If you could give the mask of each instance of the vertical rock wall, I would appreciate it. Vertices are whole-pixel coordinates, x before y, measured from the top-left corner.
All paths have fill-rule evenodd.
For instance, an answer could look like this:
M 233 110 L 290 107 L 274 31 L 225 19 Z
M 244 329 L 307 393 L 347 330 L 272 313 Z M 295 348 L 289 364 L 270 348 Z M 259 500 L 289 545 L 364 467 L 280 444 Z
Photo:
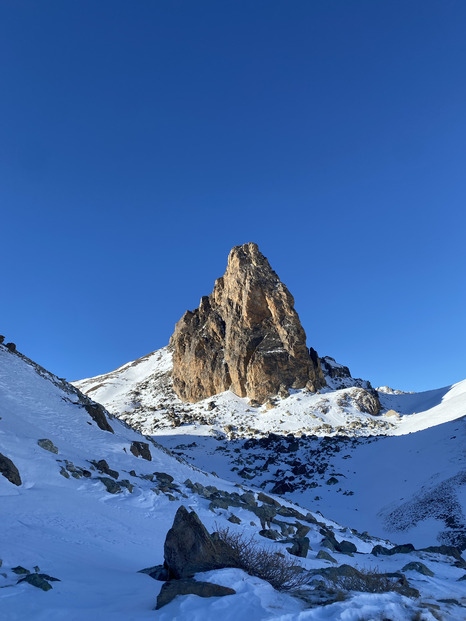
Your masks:
M 253 242 L 231 249 L 225 274 L 216 281 L 212 294 L 202 298 L 198 309 L 186 312 L 177 324 L 170 342 L 174 350 L 173 382 L 175 391 L 183 401 L 195 402 L 229 389 L 241 397 L 248 397 L 261 403 L 285 388 L 301 388 L 307 385 L 313 392 L 325 384 L 318 356 L 311 356 L 306 344 L 306 336 L 294 307 L 293 297 Z

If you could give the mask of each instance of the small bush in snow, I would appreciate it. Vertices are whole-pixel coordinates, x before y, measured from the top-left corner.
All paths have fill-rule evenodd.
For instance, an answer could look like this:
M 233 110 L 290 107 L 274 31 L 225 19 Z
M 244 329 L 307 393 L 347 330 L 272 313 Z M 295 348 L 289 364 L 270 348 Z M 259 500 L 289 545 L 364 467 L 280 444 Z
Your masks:
M 235 566 L 254 576 L 258 577 L 270 583 L 275 589 L 283 591 L 292 590 L 309 583 L 308 572 L 299 564 L 282 553 L 259 545 L 253 536 L 249 537 L 243 533 L 232 531 L 228 528 L 220 527 L 217 531 L 217 539 L 227 545 L 232 553 Z

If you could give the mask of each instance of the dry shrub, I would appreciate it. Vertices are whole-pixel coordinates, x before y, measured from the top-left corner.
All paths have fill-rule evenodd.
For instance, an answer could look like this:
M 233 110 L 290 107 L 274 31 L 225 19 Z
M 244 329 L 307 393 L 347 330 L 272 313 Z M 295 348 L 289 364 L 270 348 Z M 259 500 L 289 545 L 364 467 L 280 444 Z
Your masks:
M 243 533 L 231 531 L 228 527 L 218 527 L 217 536 L 220 541 L 228 546 L 232 555 L 234 565 L 251 575 L 258 577 L 268 582 L 277 590 L 286 591 L 292 590 L 309 583 L 308 573 L 301 565 L 280 552 L 275 551 L 270 547 L 259 546 L 253 535 L 249 537 Z

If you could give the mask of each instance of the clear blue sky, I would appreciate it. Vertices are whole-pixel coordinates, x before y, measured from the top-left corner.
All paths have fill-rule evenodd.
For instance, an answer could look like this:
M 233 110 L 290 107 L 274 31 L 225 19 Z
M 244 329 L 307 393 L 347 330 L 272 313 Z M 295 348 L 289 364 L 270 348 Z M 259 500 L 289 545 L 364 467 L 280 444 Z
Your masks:
M 1 333 L 18 344 L 18 349 L 59 375 L 72 380 L 105 372 L 165 345 L 184 310 L 195 308 L 224 270 L 231 246 L 254 240 L 291 291 L 308 337 L 308 344 L 348 365 L 355 375 L 400 388 L 422 390 L 466 379 L 466 1 L 237 0 L 127 1 L 115 0 L 3 0 L 0 6 L 0 75 Z

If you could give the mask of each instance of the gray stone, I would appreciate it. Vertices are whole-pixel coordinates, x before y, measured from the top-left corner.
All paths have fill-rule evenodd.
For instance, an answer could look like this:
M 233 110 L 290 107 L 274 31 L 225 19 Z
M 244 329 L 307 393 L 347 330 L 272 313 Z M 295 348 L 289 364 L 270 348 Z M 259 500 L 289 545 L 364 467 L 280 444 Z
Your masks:
M 108 492 L 112 494 L 120 493 L 121 492 L 121 488 L 118 482 L 117 482 L 110 478 L 106 477 L 97 477 L 97 479 L 101 481 L 105 486 Z
M 322 560 L 326 560 L 336 564 L 337 562 L 331 555 L 324 550 L 320 550 L 316 556 L 317 559 Z
M 17 584 L 24 582 L 29 584 L 44 591 L 48 591 L 52 589 L 52 585 L 49 582 L 49 580 L 53 580 L 57 581 L 58 580 L 50 577 L 45 574 L 33 573 L 35 574 L 29 574 L 19 580 Z
M 233 514 L 232 514 L 226 519 L 230 522 L 236 524 L 241 524 L 241 519 L 235 515 Z
M 141 456 L 144 460 L 152 461 L 152 458 L 148 443 L 144 442 L 136 441 L 132 441 L 130 448 L 132 454 L 137 457 Z
M 218 597 L 235 594 L 236 591 L 228 587 L 221 586 L 213 583 L 201 582 L 190 579 L 178 579 L 165 582 L 157 598 L 156 611 L 171 602 L 177 595 L 188 595 L 193 594 L 203 598 Z
M 353 553 L 357 552 L 357 548 L 355 544 L 351 542 L 345 540 L 341 540 L 343 541 L 339 542 L 335 549 L 339 552 L 343 554 L 351 555 L 351 557 Z
M 98 461 L 93 461 L 91 462 L 101 473 L 106 474 L 115 479 L 118 479 L 119 475 L 118 471 L 116 471 L 110 468 L 106 460 L 102 459 Z
M 18 470 L 14 463 L 7 457 L 1 454 L 0 455 L 0 472 L 5 478 L 16 486 L 20 486 L 22 483 L 20 475 Z
M 422 563 L 420 562 L 411 562 L 407 564 L 402 568 L 402 571 L 415 571 L 421 574 L 429 577 L 433 577 L 434 573 Z
M 37 444 L 43 449 L 55 454 L 58 454 L 58 449 L 53 443 L 50 439 L 38 439 Z

